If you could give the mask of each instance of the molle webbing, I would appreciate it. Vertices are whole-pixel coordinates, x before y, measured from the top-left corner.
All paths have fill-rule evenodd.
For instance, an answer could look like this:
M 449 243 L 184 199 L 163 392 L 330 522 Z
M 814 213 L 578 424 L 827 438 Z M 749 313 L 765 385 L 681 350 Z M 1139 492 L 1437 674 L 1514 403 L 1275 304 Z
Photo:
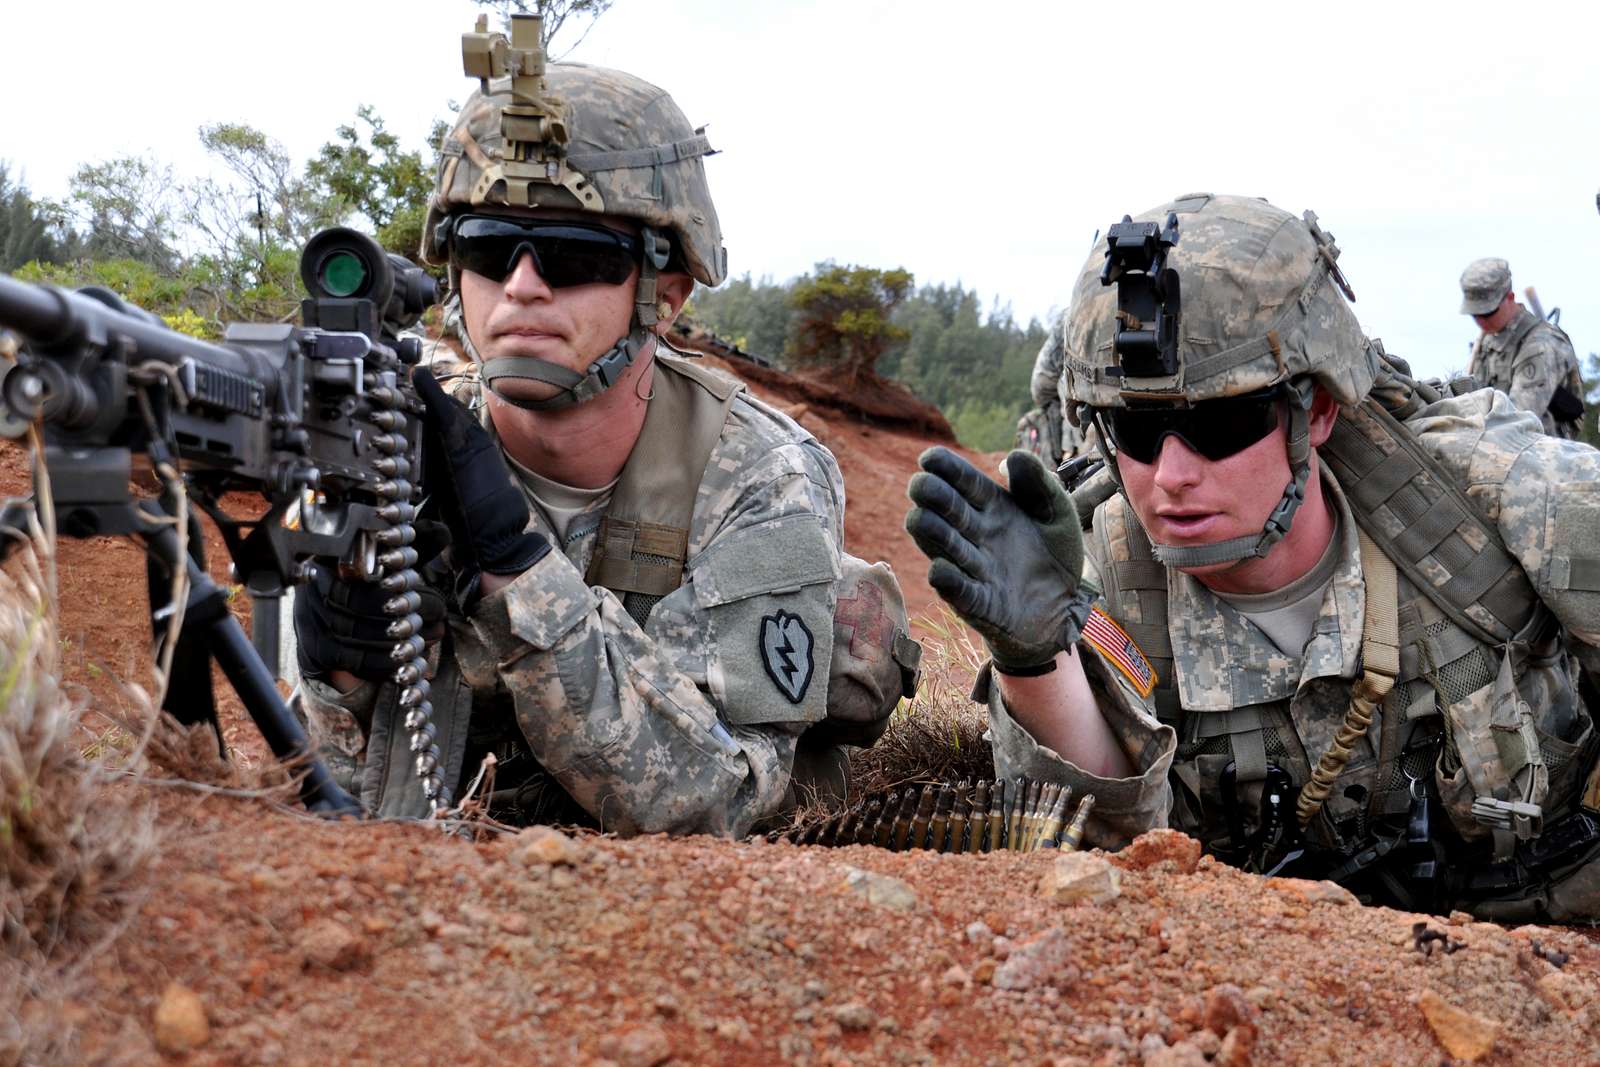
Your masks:
M 1525 626 L 1538 602 L 1525 574 L 1496 531 L 1439 463 L 1382 407 L 1370 400 L 1354 408 L 1343 409 L 1326 444 L 1319 451 L 1347 495 L 1358 523 L 1406 576 L 1455 623 L 1491 646 L 1504 643 Z
M 615 592 L 636 622 L 643 626 L 655 604 L 680 586 L 687 556 L 689 531 L 697 493 L 706 465 L 723 429 L 734 397 L 744 387 L 664 352 L 658 344 L 651 397 L 641 434 L 623 469 L 600 527 L 585 580 Z
M 1181 715 L 1168 622 L 1168 600 L 1167 567 L 1154 558 L 1152 546 L 1140 525 L 1130 514 L 1126 523 L 1126 545 L 1129 558 L 1110 563 L 1106 594 L 1114 617 L 1151 663 L 1158 681 L 1152 695 L 1158 717 L 1165 724 L 1177 726 Z M 1134 617 L 1129 600 L 1137 603 L 1139 623 L 1127 621 Z

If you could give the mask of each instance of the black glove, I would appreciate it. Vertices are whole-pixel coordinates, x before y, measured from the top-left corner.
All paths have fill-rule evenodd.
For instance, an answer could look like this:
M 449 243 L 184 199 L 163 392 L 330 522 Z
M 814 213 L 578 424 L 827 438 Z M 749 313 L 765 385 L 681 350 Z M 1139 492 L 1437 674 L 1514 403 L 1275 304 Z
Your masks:
M 315 679 L 335 670 L 344 670 L 364 679 L 376 681 L 390 677 L 398 665 L 389 655 L 398 640 L 385 634 L 388 627 L 398 619 L 385 613 L 382 606 L 394 595 L 381 591 L 376 583 L 338 578 L 336 560 L 320 557 L 314 560 L 314 571 L 310 580 L 296 588 L 294 602 L 294 623 L 301 674 Z M 436 635 L 446 610 L 442 595 L 424 583 L 417 588 L 424 636 Z
M 531 515 L 523 491 L 515 484 L 497 443 L 472 413 L 444 392 L 428 369 L 420 366 L 413 371 L 413 383 L 424 405 L 425 439 L 423 485 L 439 515 L 451 531 L 451 558 L 459 565 L 465 581 L 458 584 L 458 596 L 465 610 L 470 610 L 476 599 L 477 572 L 514 576 L 531 567 L 550 551 L 550 542 L 538 532 L 526 530 Z
M 1009 491 L 948 449 L 935 446 L 918 459 L 922 470 L 911 478 L 907 493 L 915 506 L 907 513 L 905 528 L 930 560 L 929 584 L 985 639 L 998 670 L 1015 674 L 1038 674 L 1052 669 L 1054 654 L 1077 641 L 1091 601 L 1077 592 L 1083 565 L 1082 530 L 1072 499 L 1058 479 L 1032 454 L 1015 450 L 1006 458 Z

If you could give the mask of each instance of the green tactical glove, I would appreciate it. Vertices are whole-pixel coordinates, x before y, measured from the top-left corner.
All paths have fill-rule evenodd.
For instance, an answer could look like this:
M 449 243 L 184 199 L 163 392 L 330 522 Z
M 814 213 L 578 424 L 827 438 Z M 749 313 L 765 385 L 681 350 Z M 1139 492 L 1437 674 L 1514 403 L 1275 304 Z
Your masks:
M 946 448 L 936 447 L 923 452 L 907 492 L 914 505 L 904 523 L 916 544 L 932 560 L 928 582 L 986 641 L 998 671 L 1025 676 L 1053 671 L 1055 653 L 1076 643 L 1093 598 L 1077 593 L 1083 566 L 1082 530 L 1070 494 L 1034 454 L 1014 450 L 1006 459 L 1010 491 Z

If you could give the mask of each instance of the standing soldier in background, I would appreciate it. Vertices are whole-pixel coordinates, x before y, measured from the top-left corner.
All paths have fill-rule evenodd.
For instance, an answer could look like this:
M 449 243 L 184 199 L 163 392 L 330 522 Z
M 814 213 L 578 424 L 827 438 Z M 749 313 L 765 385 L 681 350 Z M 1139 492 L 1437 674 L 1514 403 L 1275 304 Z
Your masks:
M 843 743 L 871 744 L 911 682 L 917 656 L 893 573 L 843 553 L 844 490 L 835 458 L 801 427 L 728 380 L 670 352 L 664 336 L 697 281 L 715 287 L 726 275 L 726 257 L 701 158 L 713 150 L 664 91 L 624 72 L 577 64 L 545 65 L 536 17 L 512 16 L 512 40 L 479 28 L 462 38 L 466 73 L 481 80 L 447 139 L 424 226 L 422 257 L 449 270 L 446 335 L 414 375 L 429 432 L 423 483 L 449 544 L 416 545 L 427 587 L 415 591 L 431 644 L 433 736 L 442 759 L 433 780 L 411 773 L 415 717 L 394 678 L 382 601 L 324 567 L 296 600 L 296 627 L 308 717 L 329 763 L 342 764 L 366 806 L 381 815 L 421 816 L 495 756 L 493 814 L 515 822 L 576 822 L 622 832 L 705 832 L 739 836 L 796 801 L 800 786 L 843 787 Z
M 1472 316 L 1482 331 L 1473 348 L 1469 372 L 1480 383 L 1506 392 L 1517 405 L 1539 416 L 1547 434 L 1568 439 L 1580 437 L 1583 413 L 1583 386 L 1574 350 L 1563 330 L 1521 305 L 1514 296 L 1509 265 L 1505 259 L 1485 258 L 1470 263 L 1461 276 L 1463 295 L 1461 312 Z
M 1049 313 L 1050 325 L 1049 333 L 1036 358 L 1030 384 L 1034 407 L 1021 418 L 1017 428 L 1016 447 L 1031 452 L 1052 467 L 1083 454 L 1086 442 L 1083 431 L 1063 416 L 1062 370 L 1064 365 L 1063 316 L 1056 308 Z
M 1065 381 L 1081 422 L 1092 422 L 1116 452 L 1073 496 L 1028 453 L 1011 453 L 1006 488 L 944 448 L 928 450 L 911 484 L 907 528 L 931 561 L 929 583 L 983 636 L 993 659 L 980 673 L 974 696 L 987 702 L 998 776 L 1048 780 L 1098 798 L 1086 843 L 1115 849 L 1146 829 L 1171 825 L 1202 840 L 1209 851 L 1250 870 L 1336 880 L 1370 901 L 1411 910 L 1462 910 L 1506 922 L 1600 920 L 1600 744 L 1592 716 L 1600 667 L 1599 451 L 1542 434 L 1536 420 L 1490 388 L 1460 393 L 1414 380 L 1359 329 L 1333 241 L 1309 212 L 1301 219 L 1253 198 L 1192 194 L 1113 227 L 1079 277 L 1068 319 Z

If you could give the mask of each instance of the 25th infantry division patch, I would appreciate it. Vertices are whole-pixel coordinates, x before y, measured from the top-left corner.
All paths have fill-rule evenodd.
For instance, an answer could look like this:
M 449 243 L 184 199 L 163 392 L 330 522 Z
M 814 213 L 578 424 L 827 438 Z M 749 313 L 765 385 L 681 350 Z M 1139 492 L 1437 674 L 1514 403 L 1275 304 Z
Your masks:
M 759 638 L 762 662 L 766 672 L 784 696 L 793 704 L 801 704 L 814 671 L 812 633 L 799 616 L 784 610 L 780 610 L 774 614 L 762 617 Z

